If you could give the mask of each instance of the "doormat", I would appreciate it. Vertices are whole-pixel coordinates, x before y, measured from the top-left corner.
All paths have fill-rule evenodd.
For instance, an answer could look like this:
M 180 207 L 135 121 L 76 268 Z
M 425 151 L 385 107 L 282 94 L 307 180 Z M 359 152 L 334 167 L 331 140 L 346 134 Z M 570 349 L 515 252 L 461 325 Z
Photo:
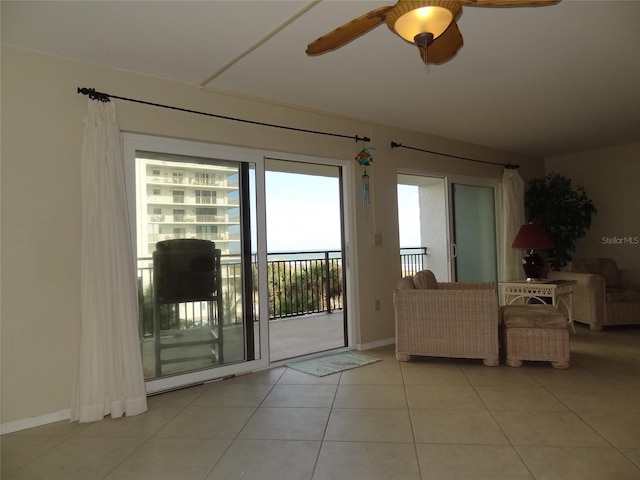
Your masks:
M 320 377 L 359 367 L 380 361 L 381 359 L 362 354 L 347 351 L 293 363 L 287 365 L 287 367 L 306 373 Z

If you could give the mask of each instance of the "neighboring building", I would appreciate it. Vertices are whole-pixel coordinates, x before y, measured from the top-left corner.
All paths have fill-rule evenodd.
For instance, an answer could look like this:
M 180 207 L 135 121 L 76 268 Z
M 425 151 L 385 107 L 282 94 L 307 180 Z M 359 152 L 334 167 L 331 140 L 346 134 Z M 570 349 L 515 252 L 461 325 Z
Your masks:
M 238 170 L 226 162 L 213 161 L 207 164 L 188 157 L 176 157 L 182 160 L 177 161 L 165 159 L 176 156 L 143 152 L 137 152 L 136 164 L 137 216 L 137 253 L 139 261 L 150 260 L 157 242 L 177 238 L 199 238 L 213 241 L 221 251 L 222 255 L 237 254 L 239 250 L 239 207 Z

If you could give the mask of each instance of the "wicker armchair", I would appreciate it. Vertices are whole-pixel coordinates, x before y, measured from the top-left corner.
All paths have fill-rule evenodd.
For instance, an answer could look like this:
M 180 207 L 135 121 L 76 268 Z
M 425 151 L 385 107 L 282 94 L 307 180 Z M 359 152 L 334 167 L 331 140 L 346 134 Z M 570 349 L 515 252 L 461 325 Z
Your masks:
M 619 269 L 613 259 L 606 258 L 577 259 L 567 265 L 564 271 L 553 271 L 547 276 L 551 279 L 559 279 L 576 280 L 577 283 L 573 290 L 572 309 L 574 321 L 588 324 L 592 330 L 602 330 L 605 326 L 640 324 L 640 271 Z
M 399 361 L 408 361 L 412 355 L 458 358 L 481 358 L 486 366 L 495 366 L 499 364 L 499 344 L 498 337 L 499 309 L 496 290 L 494 283 L 437 283 L 431 271 L 422 271 L 413 276 L 403 278 L 394 292 L 394 302 L 396 329 L 396 356 Z

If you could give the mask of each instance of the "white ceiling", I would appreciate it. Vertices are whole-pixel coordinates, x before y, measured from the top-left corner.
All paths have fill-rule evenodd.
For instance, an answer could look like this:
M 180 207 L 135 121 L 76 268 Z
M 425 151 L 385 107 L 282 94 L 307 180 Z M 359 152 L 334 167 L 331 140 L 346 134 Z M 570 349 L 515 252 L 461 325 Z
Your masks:
M 489 8 L 465 7 L 458 23 L 466 44 L 452 60 L 442 65 L 424 67 L 415 47 L 398 38 L 384 24 L 338 50 L 311 58 L 304 53 L 307 43 L 373 8 L 394 3 L 381 1 L 296 0 L 224 1 L 1 1 L 1 43 L 220 90 L 293 104 L 537 157 L 547 157 L 640 141 L 640 1 L 587 1 L 565 0 L 554 6 L 530 8 Z M 126 97 L 128 92 L 108 92 Z M 101 85 L 85 85 L 100 90 Z

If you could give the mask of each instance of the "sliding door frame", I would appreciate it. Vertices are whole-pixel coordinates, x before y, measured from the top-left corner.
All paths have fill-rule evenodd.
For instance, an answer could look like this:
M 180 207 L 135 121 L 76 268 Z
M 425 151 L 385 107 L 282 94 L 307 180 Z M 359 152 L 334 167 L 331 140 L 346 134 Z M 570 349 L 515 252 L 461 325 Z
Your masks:
M 266 238 L 264 192 L 264 157 L 259 151 L 245 148 L 238 148 L 200 142 L 137 134 L 123 133 L 127 198 L 130 215 L 129 219 L 134 252 L 137 252 L 136 184 L 135 165 L 136 151 L 144 150 L 186 156 L 217 159 L 238 162 L 244 169 L 249 164 L 255 167 L 256 207 L 256 232 L 248 232 L 252 239 L 258 243 L 253 249 L 256 253 L 258 268 L 259 312 L 268 312 L 267 278 L 266 271 Z M 268 348 L 268 315 L 259 314 L 259 358 L 219 366 L 208 369 L 192 371 L 176 375 L 151 379 L 146 382 L 147 393 L 152 394 L 227 377 L 242 373 L 263 369 L 269 367 Z M 247 358 L 254 357 L 253 353 L 247 353 Z M 248 218 L 241 221 L 246 225 Z
M 298 154 L 289 154 L 278 152 L 264 152 L 264 160 L 288 161 L 316 165 L 337 167 L 339 172 L 339 183 L 340 205 L 342 217 L 341 228 L 342 255 L 344 295 L 343 311 L 344 315 L 344 331 L 346 347 L 350 348 L 354 346 L 354 320 L 357 316 L 355 299 L 357 284 L 355 277 L 356 268 L 354 260 L 353 249 L 355 234 L 355 213 L 354 194 L 351 187 L 355 173 L 353 162 L 344 160 Z M 308 356 L 318 355 L 316 353 L 312 353 Z M 274 364 L 279 365 L 281 361 Z
M 351 301 L 345 302 L 344 310 L 347 320 L 345 327 L 348 347 L 352 345 L 354 337 L 352 324 L 357 315 L 355 297 L 357 288 L 354 276 L 357 269 L 354 263 L 355 255 L 351 254 L 353 243 L 351 239 L 355 238 L 355 212 L 354 195 L 352 186 L 355 173 L 353 163 L 345 160 L 221 145 L 218 144 L 133 133 L 123 133 L 127 198 L 131 236 L 134 252 L 137 251 L 137 239 L 135 156 L 137 150 L 155 151 L 163 153 L 234 161 L 255 166 L 255 207 L 256 231 L 250 233 L 252 240 L 257 244 L 251 248 L 255 251 L 258 270 L 259 311 L 268 312 L 266 221 L 265 186 L 265 163 L 267 158 L 340 167 L 342 184 L 340 201 L 343 208 L 343 272 L 345 283 L 344 290 L 350 292 Z M 269 315 L 266 313 L 259 316 L 259 358 L 203 370 L 189 372 L 174 376 L 153 379 L 146 382 L 147 393 L 152 394 L 254 371 L 262 370 L 275 365 L 271 363 L 269 356 Z M 246 225 L 248 218 L 242 221 Z

